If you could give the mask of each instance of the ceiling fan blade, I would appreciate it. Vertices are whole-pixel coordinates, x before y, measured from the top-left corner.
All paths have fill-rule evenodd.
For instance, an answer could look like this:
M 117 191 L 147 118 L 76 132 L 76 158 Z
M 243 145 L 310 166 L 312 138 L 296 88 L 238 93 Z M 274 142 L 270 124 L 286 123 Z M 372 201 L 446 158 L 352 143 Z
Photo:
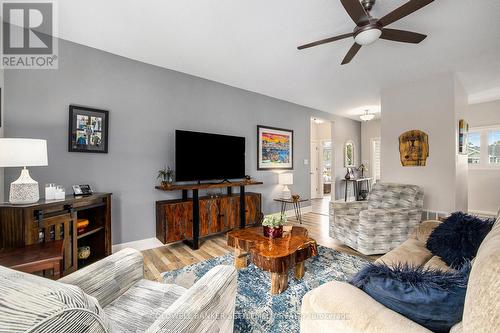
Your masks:
M 340 35 L 333 37 L 328 38 L 314 42 L 299 46 L 298 49 L 300 50 L 328 43 L 342 39 L 353 36 L 353 33 L 349 33 L 341 35 Z
M 383 28 L 380 38 L 383 39 L 400 42 L 417 44 L 424 40 L 427 36 L 422 34 L 403 30 L 393 29 Z
M 382 26 L 386 26 L 420 9 L 434 1 L 435 0 L 410 0 L 405 4 L 399 7 L 383 17 L 378 20 L 378 23 Z
M 357 25 L 365 19 L 368 18 L 368 14 L 359 0 L 340 0 L 343 6 L 348 14 Z
M 342 62 L 341 65 L 348 64 L 353 58 L 357 53 L 361 47 L 361 45 L 354 43 L 353 45 L 348 52 Z

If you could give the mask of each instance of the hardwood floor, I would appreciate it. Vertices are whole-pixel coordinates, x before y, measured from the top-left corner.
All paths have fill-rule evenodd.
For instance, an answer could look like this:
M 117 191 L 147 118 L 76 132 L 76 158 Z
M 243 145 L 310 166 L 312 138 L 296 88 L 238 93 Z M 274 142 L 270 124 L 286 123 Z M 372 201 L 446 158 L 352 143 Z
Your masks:
M 197 250 L 193 250 L 183 243 L 178 243 L 164 246 L 153 249 L 142 251 L 145 262 L 145 278 L 150 280 L 159 281 L 161 272 L 173 270 L 215 257 L 221 256 L 234 250 L 226 245 L 226 234 L 221 234 L 206 238 L 201 241 L 201 247 Z M 374 261 L 379 256 L 366 256 L 342 244 L 336 240 L 328 236 L 328 216 L 312 212 L 303 214 L 302 219 L 302 225 L 308 229 L 309 236 L 315 239 L 319 245 L 325 246 L 340 251 L 360 256 Z M 295 219 L 289 218 L 288 225 L 300 225 Z
M 321 199 L 312 199 L 311 202 L 311 208 L 313 213 L 319 214 L 323 215 L 328 216 L 329 212 L 329 204 L 331 199 L 330 199 L 329 195 L 325 195 L 325 197 Z

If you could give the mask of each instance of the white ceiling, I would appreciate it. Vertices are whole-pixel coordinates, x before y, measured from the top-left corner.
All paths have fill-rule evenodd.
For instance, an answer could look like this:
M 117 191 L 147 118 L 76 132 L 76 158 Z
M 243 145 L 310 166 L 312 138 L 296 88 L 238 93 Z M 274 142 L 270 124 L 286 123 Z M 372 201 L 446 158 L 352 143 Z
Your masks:
M 336 114 L 351 116 L 362 113 L 364 105 L 379 105 L 381 87 L 446 71 L 457 72 L 468 93 L 475 96 L 475 101 L 481 100 L 481 93 L 486 91 L 490 100 L 492 92 L 500 92 L 500 0 L 437 0 L 419 11 L 389 26 L 429 34 L 428 38 L 418 45 L 400 43 L 381 40 L 362 49 L 350 64 L 341 67 L 340 62 L 352 44 L 352 40 L 348 39 L 301 51 L 295 48 L 301 44 L 352 31 L 354 24 L 344 10 L 339 0 L 109 0 L 64 0 L 58 2 L 59 36 L 65 39 L 137 60 L 223 83 Z M 379 17 L 403 4 L 405 0 L 378 0 L 372 12 L 372 16 Z

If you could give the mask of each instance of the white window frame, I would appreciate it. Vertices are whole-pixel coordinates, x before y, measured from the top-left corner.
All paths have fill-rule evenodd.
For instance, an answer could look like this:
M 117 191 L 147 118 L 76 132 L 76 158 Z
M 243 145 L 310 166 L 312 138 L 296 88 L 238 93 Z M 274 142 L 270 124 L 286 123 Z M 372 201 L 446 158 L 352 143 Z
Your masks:
M 477 169 L 500 169 L 500 164 L 490 164 L 489 161 L 488 148 L 489 132 L 494 131 L 500 131 L 500 123 L 495 125 L 487 126 L 473 127 L 469 128 L 469 133 L 476 132 L 480 133 L 480 164 L 468 164 L 469 169 L 479 170 Z

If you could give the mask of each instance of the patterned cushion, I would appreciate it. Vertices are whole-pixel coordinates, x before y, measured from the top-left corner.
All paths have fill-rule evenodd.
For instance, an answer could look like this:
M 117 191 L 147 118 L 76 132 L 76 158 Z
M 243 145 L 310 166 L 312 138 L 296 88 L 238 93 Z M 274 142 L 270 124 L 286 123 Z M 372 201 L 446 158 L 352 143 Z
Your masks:
M 369 195 L 368 204 L 370 209 L 381 208 L 423 208 L 423 193 L 420 187 L 415 185 L 407 185 L 387 183 L 379 183 L 375 184 Z
M 108 332 L 109 324 L 105 314 L 95 298 L 86 294 L 78 287 L 64 284 L 37 276 L 16 271 L 0 266 L 0 331 L 13 333 L 31 331 L 39 333 L 86 332 L 95 333 Z
M 110 319 L 113 331 L 123 333 L 142 332 L 146 331 L 157 318 L 176 300 L 187 290 L 183 287 L 171 284 L 164 284 L 142 279 L 117 299 L 109 305 L 104 308 L 104 310 Z

